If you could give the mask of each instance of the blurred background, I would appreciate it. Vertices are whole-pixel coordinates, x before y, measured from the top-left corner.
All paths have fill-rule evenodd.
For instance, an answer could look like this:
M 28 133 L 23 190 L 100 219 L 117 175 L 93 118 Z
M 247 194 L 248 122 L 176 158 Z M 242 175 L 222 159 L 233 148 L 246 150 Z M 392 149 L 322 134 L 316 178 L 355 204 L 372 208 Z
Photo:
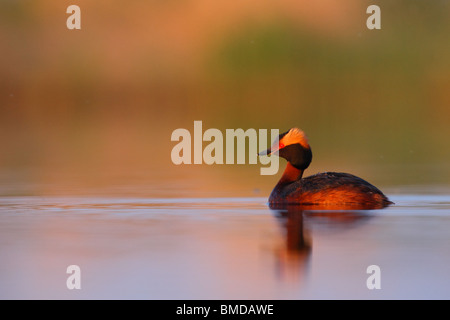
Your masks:
M 304 1 L 300 0 L 257 1 L 195 0 L 98 1 L 2 0 L 0 6 L 0 195 L 88 194 L 138 194 L 150 197 L 219 196 L 267 196 L 280 176 L 259 176 L 259 165 L 173 165 L 169 154 L 176 143 L 170 140 L 172 130 L 185 128 L 193 132 L 193 120 L 203 120 L 203 130 L 210 128 L 276 128 L 283 132 L 296 125 L 307 132 L 314 156 L 313 163 L 306 175 L 322 171 L 348 171 L 392 192 L 401 192 L 412 186 L 422 186 L 425 192 L 448 187 L 450 175 L 450 40 L 450 1 L 391 0 L 387 1 L 337 0 Z M 368 30 L 366 8 L 373 3 L 381 7 L 381 30 Z M 81 7 L 81 30 L 68 30 L 66 9 L 71 3 Z

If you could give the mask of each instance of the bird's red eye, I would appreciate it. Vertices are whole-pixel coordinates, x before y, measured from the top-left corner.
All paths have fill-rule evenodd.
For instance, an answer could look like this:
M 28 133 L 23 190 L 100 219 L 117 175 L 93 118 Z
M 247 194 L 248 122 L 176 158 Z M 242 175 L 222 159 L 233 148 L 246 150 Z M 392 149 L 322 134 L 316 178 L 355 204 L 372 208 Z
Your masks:
M 282 143 L 279 143 L 279 149 L 283 148 L 286 146 Z

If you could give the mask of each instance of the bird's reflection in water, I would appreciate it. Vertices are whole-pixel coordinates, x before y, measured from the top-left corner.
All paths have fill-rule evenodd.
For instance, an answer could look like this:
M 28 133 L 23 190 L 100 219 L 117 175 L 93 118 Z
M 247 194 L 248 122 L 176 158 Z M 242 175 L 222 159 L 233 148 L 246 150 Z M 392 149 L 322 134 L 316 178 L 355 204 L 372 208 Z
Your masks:
M 340 205 L 326 206 L 278 204 L 270 204 L 269 206 L 280 223 L 284 234 L 284 245 L 276 249 L 276 256 L 277 262 L 276 273 L 281 279 L 291 281 L 297 281 L 305 278 L 310 268 L 310 263 L 313 245 L 313 238 L 311 229 L 315 224 L 319 224 L 332 230 L 337 228 L 341 230 L 358 227 L 369 219 L 374 216 L 369 210 L 380 209 L 383 207 L 379 207 L 359 205 Z
M 304 225 L 303 210 L 296 206 L 292 206 L 276 207 L 270 206 L 271 210 L 274 211 L 275 216 L 281 225 L 283 234 L 283 244 L 275 250 L 276 258 L 276 272 L 278 277 L 284 280 L 293 281 L 303 278 L 308 271 L 312 247 L 312 241 L 309 230 Z

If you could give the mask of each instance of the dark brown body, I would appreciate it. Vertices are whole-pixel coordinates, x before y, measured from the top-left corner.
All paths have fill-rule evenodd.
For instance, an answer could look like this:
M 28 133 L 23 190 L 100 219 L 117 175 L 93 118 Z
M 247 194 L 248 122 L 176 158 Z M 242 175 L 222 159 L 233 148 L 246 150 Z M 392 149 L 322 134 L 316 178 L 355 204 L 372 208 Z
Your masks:
M 329 172 L 316 174 L 302 179 L 302 170 L 293 167 L 289 162 L 282 177 L 271 193 L 269 200 L 269 204 L 285 204 L 290 203 L 304 205 L 362 205 L 371 208 L 382 208 L 392 203 L 380 190 L 371 184 L 364 180 L 351 174 L 343 173 Z

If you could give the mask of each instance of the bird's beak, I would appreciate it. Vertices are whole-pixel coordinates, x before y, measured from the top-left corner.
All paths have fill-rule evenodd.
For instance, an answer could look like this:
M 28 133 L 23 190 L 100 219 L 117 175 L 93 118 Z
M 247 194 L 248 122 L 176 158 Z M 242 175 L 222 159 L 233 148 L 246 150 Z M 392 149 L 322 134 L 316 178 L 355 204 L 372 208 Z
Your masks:
M 258 156 L 263 156 L 270 155 L 271 153 L 271 148 L 269 148 L 269 149 L 262 151 L 258 153 Z
M 280 148 L 278 144 L 279 143 L 272 145 L 270 148 L 259 153 L 258 152 L 258 156 L 264 156 L 273 155 L 273 154 L 277 155 Z

